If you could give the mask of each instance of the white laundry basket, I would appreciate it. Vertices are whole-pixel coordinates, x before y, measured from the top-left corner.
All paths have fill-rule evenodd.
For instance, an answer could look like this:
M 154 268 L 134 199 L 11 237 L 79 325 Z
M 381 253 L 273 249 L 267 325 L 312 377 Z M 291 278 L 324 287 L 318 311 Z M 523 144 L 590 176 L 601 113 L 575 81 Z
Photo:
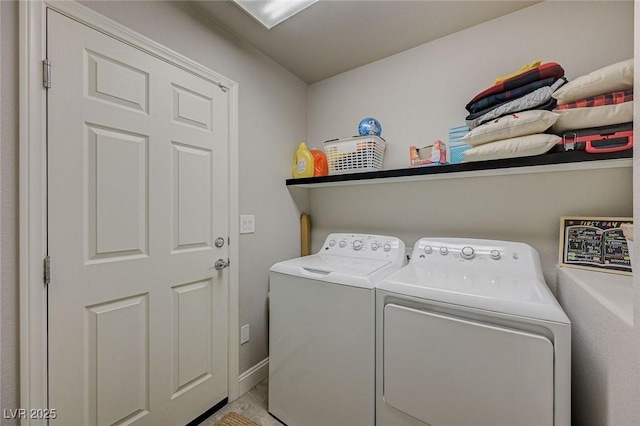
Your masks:
M 327 158 L 329 169 L 329 175 L 333 175 L 381 170 L 385 151 L 386 141 L 380 137 L 371 135 L 332 140 L 324 142 L 324 150 Z

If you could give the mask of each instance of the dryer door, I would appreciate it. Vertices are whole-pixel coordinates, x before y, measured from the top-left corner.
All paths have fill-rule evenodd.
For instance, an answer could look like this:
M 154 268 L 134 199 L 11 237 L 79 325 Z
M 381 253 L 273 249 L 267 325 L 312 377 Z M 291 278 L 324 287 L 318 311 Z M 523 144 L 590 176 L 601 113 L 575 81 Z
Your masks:
M 554 372 L 554 355 L 552 343 L 543 336 L 454 317 L 388 304 L 384 310 L 383 393 L 387 404 L 430 425 L 526 425 L 537 426 L 553 424 Z

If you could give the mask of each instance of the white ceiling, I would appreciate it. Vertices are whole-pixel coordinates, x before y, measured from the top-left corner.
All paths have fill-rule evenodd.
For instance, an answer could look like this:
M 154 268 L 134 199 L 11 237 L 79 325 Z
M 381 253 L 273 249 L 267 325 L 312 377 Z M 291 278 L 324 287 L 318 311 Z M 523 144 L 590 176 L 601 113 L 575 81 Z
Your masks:
M 352 0 L 346 1 L 322 0 L 282 23 L 269 31 L 229 0 L 193 0 L 196 6 L 232 33 L 248 42 L 304 81 L 310 84 L 406 50 L 447 35 L 540 2 L 532 1 L 500 0 L 496 1 L 474 0 L 420 0 L 416 1 L 400 0 Z

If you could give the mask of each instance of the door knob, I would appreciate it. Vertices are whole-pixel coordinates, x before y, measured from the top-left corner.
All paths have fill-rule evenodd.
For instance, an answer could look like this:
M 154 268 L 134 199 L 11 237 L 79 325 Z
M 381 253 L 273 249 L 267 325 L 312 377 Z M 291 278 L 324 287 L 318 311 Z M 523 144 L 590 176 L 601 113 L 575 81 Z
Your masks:
M 229 266 L 230 262 L 231 261 L 225 261 L 225 260 L 221 258 L 217 260 L 216 260 L 214 264 L 213 268 L 219 271 Z

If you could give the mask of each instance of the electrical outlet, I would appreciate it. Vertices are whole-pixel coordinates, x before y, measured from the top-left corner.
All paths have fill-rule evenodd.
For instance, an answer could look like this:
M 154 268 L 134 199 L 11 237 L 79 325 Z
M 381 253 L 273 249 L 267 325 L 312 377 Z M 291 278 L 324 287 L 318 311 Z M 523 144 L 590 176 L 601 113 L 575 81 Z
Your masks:
M 242 234 L 251 233 L 255 233 L 255 216 L 253 215 L 241 215 L 240 218 L 240 233 Z
M 243 344 L 249 341 L 250 332 L 250 328 L 249 324 L 246 324 L 241 327 L 240 345 L 241 344 Z

